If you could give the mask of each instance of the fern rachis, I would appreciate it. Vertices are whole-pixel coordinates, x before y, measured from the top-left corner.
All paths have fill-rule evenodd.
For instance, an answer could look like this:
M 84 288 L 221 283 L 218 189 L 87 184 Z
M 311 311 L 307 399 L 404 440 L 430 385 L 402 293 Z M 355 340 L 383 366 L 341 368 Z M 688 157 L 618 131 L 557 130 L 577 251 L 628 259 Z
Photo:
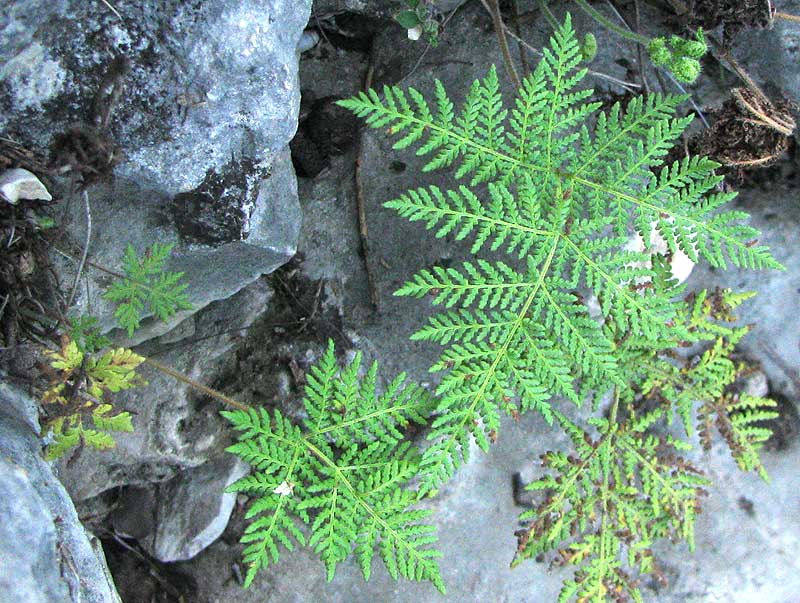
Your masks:
M 694 262 L 705 260 L 715 267 L 782 268 L 757 241 L 758 231 L 742 223 L 747 214 L 723 208 L 736 194 L 722 191 L 714 161 L 692 156 L 665 166 L 664 158 L 692 119 L 675 116 L 683 97 L 649 96 L 598 114 L 599 103 L 589 102 L 593 91 L 576 89 L 586 72 L 569 18 L 556 31 L 536 70 L 523 81 L 511 111 L 505 110 L 495 70 L 472 86 L 458 114 L 440 82 L 434 84 L 435 111 L 418 90 L 386 86 L 382 96 L 372 90 L 341 102 L 372 126 L 399 136 L 394 149 L 418 145 L 417 155 L 430 156 L 422 171 L 454 167 L 457 180 L 470 176 L 470 182 L 445 191 L 433 186 L 412 189 L 384 205 L 412 221 L 421 221 L 439 237 L 472 238 L 471 254 L 500 250 L 512 257 L 509 263 L 478 258 L 457 268 L 422 270 L 396 294 L 430 298 L 445 309 L 412 337 L 437 343 L 445 348 L 433 369 L 444 371 L 438 390 L 439 401 L 422 464 L 421 494 L 431 494 L 467 460 L 471 440 L 485 450 L 498 431 L 501 412 L 533 409 L 571 434 L 585 468 L 595 482 L 583 484 L 585 496 L 576 498 L 576 482 L 570 482 L 548 513 L 570 513 L 557 505 L 586 500 L 577 525 L 563 519 L 552 535 L 534 535 L 547 550 L 561 545 L 564 534 L 585 534 L 570 546 L 585 548 L 573 558 L 582 568 L 562 593 L 562 600 L 603 601 L 609 589 L 622 588 L 639 600 L 634 581 L 621 579 L 618 558 L 624 547 L 643 572 L 649 569 L 648 540 L 677 532 L 689 540 L 696 499 L 703 487 L 688 464 L 676 460 L 687 445 L 676 439 L 654 439 L 643 430 L 678 413 L 690 433 L 691 411 L 681 399 L 717 400 L 706 412 L 747 412 L 748 402 L 719 402 L 718 396 L 734 379 L 729 371 L 710 376 L 715 388 L 682 388 L 674 384 L 659 411 L 636 418 L 634 401 L 647 393 L 645 367 L 686 376 L 664 353 L 702 334 L 679 288 L 669 277 L 663 259 L 625 248 L 626 241 L 636 233 L 644 242 L 660 236 L 672 254 L 680 250 Z M 590 394 L 597 401 L 613 389 L 612 421 L 596 419 L 588 431 L 569 423 L 551 401 L 555 395 L 579 404 Z M 641 521 L 629 542 L 612 529 L 612 506 L 625 519 L 648 518 L 661 527 L 651 533 Z M 675 504 L 665 506 L 654 484 L 664 482 L 666 474 L 675 476 Z M 587 288 L 598 300 L 603 320 L 592 318 L 578 290 Z M 734 423 L 753 443 L 764 437 L 740 417 Z M 569 464 L 556 454 L 550 466 L 562 477 L 569 474 Z M 728 333 L 720 344 L 729 356 L 734 338 Z M 753 408 L 769 407 L 765 401 L 755 401 Z M 627 417 L 615 420 L 622 406 Z M 743 460 L 744 468 L 758 467 Z

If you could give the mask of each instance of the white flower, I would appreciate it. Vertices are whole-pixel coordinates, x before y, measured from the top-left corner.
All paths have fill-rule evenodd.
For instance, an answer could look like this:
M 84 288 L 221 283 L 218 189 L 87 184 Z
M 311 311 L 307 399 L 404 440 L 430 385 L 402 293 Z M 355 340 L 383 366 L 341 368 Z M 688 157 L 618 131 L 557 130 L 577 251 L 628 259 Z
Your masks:
M 420 38 L 423 32 L 421 23 L 414 27 L 407 30 L 408 39 L 416 41 Z
M 273 493 L 282 496 L 292 496 L 295 484 L 291 482 L 284 481 L 272 491 Z

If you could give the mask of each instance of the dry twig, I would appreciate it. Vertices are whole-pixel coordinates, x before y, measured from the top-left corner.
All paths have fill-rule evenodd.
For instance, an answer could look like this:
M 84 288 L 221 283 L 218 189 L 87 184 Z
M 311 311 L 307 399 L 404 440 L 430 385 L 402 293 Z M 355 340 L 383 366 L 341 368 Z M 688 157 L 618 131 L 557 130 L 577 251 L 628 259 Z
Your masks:
M 374 310 L 379 312 L 379 299 L 375 280 L 370 261 L 370 249 L 368 235 L 368 226 L 366 216 L 361 163 L 362 139 L 363 135 L 360 131 L 356 141 L 355 180 L 358 224 L 361 252 L 367 278 L 370 300 Z M 374 71 L 374 52 L 371 44 L 369 56 L 369 63 L 364 82 L 363 91 L 367 91 L 371 88 Z

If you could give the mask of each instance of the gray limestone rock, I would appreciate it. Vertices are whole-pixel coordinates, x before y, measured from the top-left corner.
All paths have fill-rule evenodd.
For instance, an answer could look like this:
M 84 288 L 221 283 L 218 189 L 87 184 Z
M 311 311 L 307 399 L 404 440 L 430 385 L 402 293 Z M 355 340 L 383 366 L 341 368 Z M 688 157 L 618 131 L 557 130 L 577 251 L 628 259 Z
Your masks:
M 154 242 L 176 244 L 167 270 L 183 272 L 187 295 L 193 306 L 192 310 L 179 312 L 166 323 L 153 319 L 145 320 L 132 339 L 126 339 L 124 343 L 129 346 L 165 333 L 213 301 L 226 299 L 264 274 L 269 273 L 286 262 L 294 255 L 301 222 L 301 212 L 297 196 L 297 186 L 288 150 L 284 149 L 274 158 L 271 175 L 260 183 L 255 205 L 257 209 L 249 218 L 249 239 L 228 242 L 220 245 L 183 245 L 177 231 L 159 224 L 168 200 L 138 186 L 131 181 L 117 183 L 113 189 L 95 187 L 90 200 L 94 224 L 90 249 L 92 262 L 119 272 L 124 248 L 129 243 L 141 254 Z M 107 331 L 116 324 L 113 314 L 114 305 L 102 298 L 110 281 L 107 274 L 90 266 L 85 271 L 93 278 L 89 284 L 81 287 L 80 309 L 91 308 L 94 315 L 103 317 L 102 323 Z M 72 201 L 73 231 L 80 241 L 85 235 L 83 203 Z M 71 276 L 75 263 L 64 264 L 62 260 L 63 271 Z M 118 203 L 118 198 L 136 199 L 136 203 Z
M 0 382 L 0 559 L 2 563 L 0 574 L 0 603 L 53 603 L 58 602 L 91 603 L 120 603 L 102 552 L 82 526 L 70 497 L 41 455 L 41 444 L 35 402 L 7 384 Z
M 226 454 L 214 458 L 198 467 L 181 472 L 169 481 L 147 487 L 129 487 L 122 496 L 120 508 L 112 517 L 112 523 L 118 532 L 132 537 L 155 558 L 165 562 L 181 561 L 192 558 L 218 538 L 227 524 L 236 501 L 236 494 L 223 492 L 226 487 L 247 473 L 248 466 L 231 455 Z
M 196 311 L 215 299 L 224 299 L 294 255 L 300 218 L 295 181 L 287 146 L 295 131 L 299 101 L 297 44 L 308 19 L 311 0 L 232 0 L 210 3 L 117 1 L 110 6 L 75 0 L 50 3 L 17 2 L 0 23 L 0 129 L 28 148 L 50 156 L 53 164 L 96 184 L 88 190 L 93 226 L 89 249 L 91 261 L 114 270 L 119 266 L 122 248 L 131 243 L 141 254 L 152 242 L 176 243 L 174 269 L 186 271 L 190 299 Z M 100 299 L 108 277 L 91 269 L 78 297 L 79 309 L 91 308 L 106 329 L 112 327 L 111 307 Z M 85 241 L 86 213 L 81 199 L 64 199 L 72 210 L 67 228 L 74 241 L 69 254 L 79 258 Z M 186 312 L 166 324 L 151 325 L 139 335 L 137 341 L 166 332 L 186 317 Z M 77 262 L 62 260 L 56 264 L 64 282 L 72 282 Z M 55 178 L 51 190 L 55 198 L 65 198 L 69 179 Z
M 200 466 L 219 454 L 228 437 L 227 422 L 219 416 L 220 402 L 203 396 L 181 381 L 153 369 L 143 367 L 140 371 L 148 381 L 148 386 L 128 390 L 115 395 L 115 405 L 134 412 L 134 433 L 115 434 L 116 448 L 101 453 L 87 450 L 68 464 L 64 459 L 59 464 L 60 476 L 75 501 L 87 500 L 115 486 L 140 485 L 168 480 L 185 470 Z M 231 352 L 242 329 L 248 328 L 268 304 L 273 292 L 264 281 L 258 281 L 230 298 L 214 303 L 201 312 L 186 319 L 194 325 L 180 330 L 188 336 L 176 342 L 170 336 L 163 340 L 171 343 L 152 342 L 136 350 L 203 384 L 211 383 L 226 363 L 226 355 Z

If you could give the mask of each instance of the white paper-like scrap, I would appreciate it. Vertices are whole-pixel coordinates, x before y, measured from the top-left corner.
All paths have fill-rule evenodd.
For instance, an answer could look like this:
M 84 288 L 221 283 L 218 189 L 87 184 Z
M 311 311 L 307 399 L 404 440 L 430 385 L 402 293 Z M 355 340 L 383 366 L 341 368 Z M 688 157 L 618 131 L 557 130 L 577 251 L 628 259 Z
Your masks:
M 408 39 L 414 41 L 419 40 L 423 32 L 422 26 L 418 24 L 414 27 L 407 30 L 407 35 Z
M 0 196 L 12 204 L 16 205 L 19 200 L 36 200 L 51 201 L 52 197 L 45 186 L 34 174 L 27 170 L 20 168 L 15 168 L 3 172 L 0 176 Z

